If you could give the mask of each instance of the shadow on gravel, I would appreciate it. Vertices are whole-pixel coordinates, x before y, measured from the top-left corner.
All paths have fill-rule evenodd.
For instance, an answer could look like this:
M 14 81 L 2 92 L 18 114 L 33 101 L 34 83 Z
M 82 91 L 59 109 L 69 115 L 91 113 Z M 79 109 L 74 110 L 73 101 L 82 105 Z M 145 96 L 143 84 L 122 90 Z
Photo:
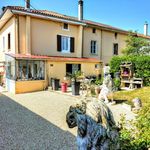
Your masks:
M 4 95 L 0 95 L 0 149 L 19 149 L 32 150 L 30 149 L 43 150 L 67 150 L 71 149 L 72 150 L 76 150 L 76 140 L 75 136 L 70 133 L 59 128 L 50 122 L 49 122 L 40 116 L 31 111 L 17 103 L 8 97 Z

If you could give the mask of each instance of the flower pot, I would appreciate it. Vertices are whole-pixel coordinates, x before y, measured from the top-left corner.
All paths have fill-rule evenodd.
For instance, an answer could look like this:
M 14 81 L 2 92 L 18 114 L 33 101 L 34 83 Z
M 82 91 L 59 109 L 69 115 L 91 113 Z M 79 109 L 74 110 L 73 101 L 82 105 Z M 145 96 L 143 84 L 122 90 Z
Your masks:
M 80 82 L 72 81 L 72 95 L 79 95 L 80 87 Z
M 52 89 L 55 90 L 59 90 L 59 79 L 56 79 L 52 78 Z
M 61 91 L 63 92 L 67 92 L 67 83 L 62 82 L 61 85 Z

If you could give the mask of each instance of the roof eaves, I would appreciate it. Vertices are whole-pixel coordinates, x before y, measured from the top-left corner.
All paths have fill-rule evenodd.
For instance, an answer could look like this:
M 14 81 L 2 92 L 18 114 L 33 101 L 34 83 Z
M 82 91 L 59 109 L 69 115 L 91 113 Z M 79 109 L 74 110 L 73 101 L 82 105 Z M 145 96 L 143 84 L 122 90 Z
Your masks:
M 127 34 L 130 32 L 128 31 L 117 28 L 106 25 L 107 26 L 103 25 L 99 25 L 95 23 L 87 23 L 86 22 L 87 26 L 92 27 L 94 27 L 102 29 L 108 31 L 119 32 L 120 33 Z
M 70 18 L 66 16 L 66 19 L 64 15 L 63 17 L 60 16 L 48 14 L 41 11 L 38 11 L 34 10 L 36 11 L 31 10 L 30 12 L 30 10 L 20 9 L 14 9 L 10 7 L 10 8 L 12 12 L 12 13 L 16 14 L 20 14 L 33 16 L 42 18 L 55 20 L 58 21 L 66 22 L 74 24 L 83 25 L 85 26 L 87 24 L 83 23 L 85 22 L 79 21 L 76 19 L 70 17 Z
M 9 8 L 6 7 L 0 16 L 0 20 L 1 19 L 7 10 Z

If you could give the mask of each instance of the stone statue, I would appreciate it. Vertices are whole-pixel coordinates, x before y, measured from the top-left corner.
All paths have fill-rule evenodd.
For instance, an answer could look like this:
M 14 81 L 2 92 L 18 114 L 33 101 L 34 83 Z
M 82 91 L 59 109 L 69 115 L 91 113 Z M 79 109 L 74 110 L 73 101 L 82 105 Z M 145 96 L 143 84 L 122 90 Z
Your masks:
M 101 91 L 98 98 L 100 100 L 104 100 L 105 104 L 106 103 L 110 102 L 108 100 L 108 96 L 109 94 L 112 98 L 112 102 L 113 100 L 113 95 L 112 97 L 113 93 L 113 82 L 110 74 L 108 75 L 104 78 L 102 86 L 100 87 L 101 89 Z
M 81 102 L 82 103 L 75 105 L 77 106 L 71 106 L 66 116 L 66 120 L 69 127 L 73 127 L 77 126 L 77 142 L 78 150 L 117 150 L 119 149 L 119 145 L 118 138 L 119 136 L 117 127 L 116 127 L 114 119 L 112 113 L 108 107 L 103 101 L 99 101 L 95 99 L 86 99 Z
M 136 99 L 135 97 L 132 101 L 134 105 L 134 108 L 131 110 L 136 111 L 137 109 L 137 111 L 141 109 L 142 105 L 142 104 L 141 100 L 137 97 Z

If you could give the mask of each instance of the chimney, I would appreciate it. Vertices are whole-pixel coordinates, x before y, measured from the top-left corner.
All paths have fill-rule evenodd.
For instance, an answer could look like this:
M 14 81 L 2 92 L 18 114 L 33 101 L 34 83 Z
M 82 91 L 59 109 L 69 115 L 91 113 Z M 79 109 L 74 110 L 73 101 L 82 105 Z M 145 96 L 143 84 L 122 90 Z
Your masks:
M 6 7 L 2 7 L 2 13 L 4 11 Z
M 148 22 L 146 21 L 144 25 L 144 35 L 147 36 L 148 34 Z
M 30 0 L 25 0 L 25 9 L 30 9 Z
M 78 3 L 78 20 L 81 20 L 79 21 L 83 20 L 83 0 L 79 0 Z

